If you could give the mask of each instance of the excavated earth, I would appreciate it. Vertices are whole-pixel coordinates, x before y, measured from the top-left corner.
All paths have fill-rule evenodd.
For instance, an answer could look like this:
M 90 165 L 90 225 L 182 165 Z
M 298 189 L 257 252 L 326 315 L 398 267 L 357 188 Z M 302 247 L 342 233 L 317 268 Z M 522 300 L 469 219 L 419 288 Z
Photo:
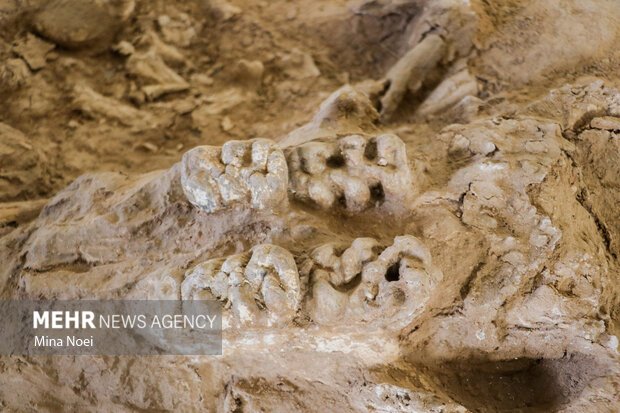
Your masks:
M 620 4 L 615 0 L 367 0 L 363 1 L 237 0 L 3 0 L 0 7 L 0 299 L 218 299 L 224 307 L 223 355 L 211 356 L 0 356 L 0 410 L 12 412 L 66 411 L 365 412 L 620 412 L 620 281 Z

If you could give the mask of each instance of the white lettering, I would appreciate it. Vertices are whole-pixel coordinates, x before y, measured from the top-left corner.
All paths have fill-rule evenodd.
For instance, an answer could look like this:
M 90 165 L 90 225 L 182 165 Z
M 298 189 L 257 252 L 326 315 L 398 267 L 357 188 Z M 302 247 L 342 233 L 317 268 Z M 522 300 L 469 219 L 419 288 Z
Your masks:
M 63 345 L 63 340 L 60 338 L 51 338 L 47 336 L 35 336 L 34 343 L 35 346 L 40 347 L 62 347 Z
M 51 314 L 51 318 L 52 324 L 51 328 L 54 329 L 60 329 L 64 328 L 63 321 L 63 315 L 62 311 L 52 311 Z
M 86 311 L 82 312 L 82 328 L 86 328 L 87 325 L 90 328 L 94 329 L 96 328 L 93 322 L 95 317 L 94 313 L 91 311 Z
M 89 338 L 80 338 L 73 336 L 66 336 L 67 346 L 82 347 L 92 347 L 94 341 L 92 336 Z
M 74 325 L 73 329 L 74 328 L 79 328 L 79 319 L 80 319 L 78 311 L 74 311 L 73 317 L 70 311 L 67 311 L 65 317 L 65 324 L 66 328 L 71 328 L 71 323 L 73 323 Z
M 45 311 L 41 313 L 38 312 L 40 311 L 34 311 L 33 314 L 33 328 L 38 328 L 42 323 L 44 328 L 49 328 L 49 312 Z

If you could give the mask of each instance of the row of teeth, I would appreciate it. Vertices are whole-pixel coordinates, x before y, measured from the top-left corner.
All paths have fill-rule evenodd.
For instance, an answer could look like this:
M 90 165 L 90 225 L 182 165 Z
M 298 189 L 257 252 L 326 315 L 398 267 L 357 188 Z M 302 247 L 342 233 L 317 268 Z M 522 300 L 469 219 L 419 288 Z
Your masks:
M 392 245 L 386 247 L 373 238 L 357 238 L 349 246 L 332 243 L 325 244 L 315 249 L 308 255 L 296 256 L 286 249 L 271 244 L 260 244 L 243 253 L 221 258 L 211 259 L 197 265 L 186 273 L 181 289 L 183 300 L 204 299 L 217 299 L 223 301 L 232 316 L 233 324 L 249 326 L 281 325 L 294 320 L 302 306 L 314 321 L 320 324 L 329 324 L 347 321 L 371 321 L 379 317 L 388 318 L 397 314 L 404 305 L 412 312 L 425 302 L 438 278 L 433 270 L 429 251 L 416 237 L 406 235 L 396 237 Z
M 260 210 L 282 209 L 290 198 L 322 208 L 344 207 L 347 211 L 358 212 L 367 208 L 386 204 L 403 204 L 412 191 L 412 180 L 406 154 L 405 143 L 398 137 L 390 133 L 373 137 L 352 135 L 328 142 L 309 142 L 283 151 L 275 142 L 267 139 L 255 139 L 247 141 L 229 141 L 221 147 L 211 146 L 199 146 L 187 152 L 182 159 L 182 184 L 184 193 L 193 205 L 207 212 L 212 213 L 238 205 Z

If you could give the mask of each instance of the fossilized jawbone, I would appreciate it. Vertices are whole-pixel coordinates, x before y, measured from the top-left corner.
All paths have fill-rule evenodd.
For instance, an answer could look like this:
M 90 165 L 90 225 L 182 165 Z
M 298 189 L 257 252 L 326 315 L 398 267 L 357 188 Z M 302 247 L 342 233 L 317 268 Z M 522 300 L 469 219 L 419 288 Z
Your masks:
M 372 238 L 357 238 L 349 246 L 331 243 L 319 246 L 310 253 L 296 255 L 281 247 L 263 243 L 244 253 L 208 260 L 198 264 L 187 272 L 181 286 L 181 299 L 218 299 L 225 305 L 225 326 L 232 328 L 298 325 L 305 319 L 316 325 L 343 325 L 362 322 L 401 328 L 411 321 L 423 309 L 435 286 L 442 278 L 441 273 L 433 267 L 429 250 L 415 236 L 397 236 L 389 247 Z

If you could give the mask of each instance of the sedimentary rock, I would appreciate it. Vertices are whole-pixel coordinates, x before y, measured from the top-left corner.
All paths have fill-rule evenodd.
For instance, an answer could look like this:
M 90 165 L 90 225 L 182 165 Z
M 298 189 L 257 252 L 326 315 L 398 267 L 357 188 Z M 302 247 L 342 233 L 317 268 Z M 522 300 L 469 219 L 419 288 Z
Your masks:
M 49 177 L 46 177 L 46 170 L 48 161 L 44 153 L 38 148 L 34 147 L 31 140 L 18 130 L 4 123 L 0 123 L 0 202 L 12 201 L 23 198 L 35 199 L 39 197 L 39 192 L 49 185 Z
M 44 37 L 64 47 L 71 48 L 81 48 L 111 41 L 114 34 L 119 29 L 119 23 L 127 18 L 133 11 L 135 4 L 133 0 L 110 1 L 95 2 L 80 0 L 52 0 L 44 4 L 34 15 L 32 21 L 35 30 Z
M 280 139 L 279 143 L 283 148 L 295 146 L 314 140 L 330 140 L 342 135 L 374 132 L 379 131 L 377 127 L 380 122 L 380 116 L 367 94 L 351 86 L 347 85 L 332 93 L 320 106 L 311 121 Z

